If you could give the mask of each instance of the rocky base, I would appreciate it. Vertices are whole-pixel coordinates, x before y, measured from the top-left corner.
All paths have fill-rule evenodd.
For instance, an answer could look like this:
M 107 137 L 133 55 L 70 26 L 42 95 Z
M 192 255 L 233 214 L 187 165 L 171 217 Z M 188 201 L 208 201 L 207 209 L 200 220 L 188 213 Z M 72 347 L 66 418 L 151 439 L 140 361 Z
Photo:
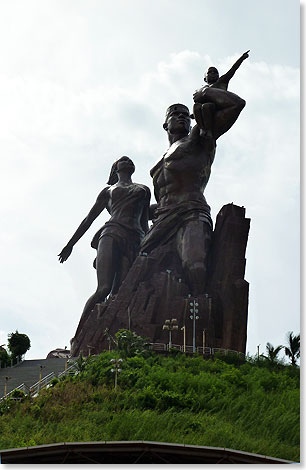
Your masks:
M 245 209 L 229 203 L 222 208 L 217 217 L 212 244 L 208 285 L 203 289 L 204 293 L 195 299 L 190 296 L 188 286 L 184 279 L 180 262 L 172 242 L 157 248 L 147 256 L 138 256 L 119 290 L 117 295 L 96 306 L 89 316 L 81 319 L 71 346 L 72 356 L 78 356 L 81 352 L 86 356 L 89 352 L 96 354 L 108 348 L 107 340 L 104 333 L 107 328 L 112 336 L 120 329 L 130 329 L 140 335 L 149 338 L 151 342 L 167 343 L 169 339 L 169 332 L 162 329 L 166 319 L 176 318 L 179 326 L 178 330 L 172 332 L 172 343 L 183 345 L 185 325 L 186 345 L 193 345 L 193 321 L 190 317 L 194 300 L 198 305 L 198 309 L 195 332 L 196 346 L 202 346 L 204 334 L 206 347 L 221 347 L 245 353 L 248 303 L 248 283 L 244 280 L 245 266 L 245 256 L 250 220 L 245 218 Z

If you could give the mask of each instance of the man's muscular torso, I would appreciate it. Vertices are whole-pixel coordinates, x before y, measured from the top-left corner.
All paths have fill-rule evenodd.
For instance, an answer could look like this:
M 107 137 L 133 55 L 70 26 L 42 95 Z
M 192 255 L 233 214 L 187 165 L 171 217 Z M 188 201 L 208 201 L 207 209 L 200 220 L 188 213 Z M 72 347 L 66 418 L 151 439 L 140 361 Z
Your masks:
M 208 182 L 215 153 L 215 143 L 210 139 L 206 139 L 200 132 L 199 126 L 195 126 L 189 135 L 173 143 L 161 159 L 150 172 L 153 179 L 155 195 L 159 208 L 189 200 L 196 200 L 203 201 L 203 192 Z

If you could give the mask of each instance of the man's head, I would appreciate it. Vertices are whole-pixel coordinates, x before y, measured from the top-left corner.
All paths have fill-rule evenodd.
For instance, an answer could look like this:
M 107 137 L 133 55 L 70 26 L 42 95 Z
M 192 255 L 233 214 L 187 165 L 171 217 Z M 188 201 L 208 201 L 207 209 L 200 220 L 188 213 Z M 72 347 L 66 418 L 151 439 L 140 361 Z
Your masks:
M 204 81 L 210 85 L 216 82 L 219 78 L 219 73 L 216 67 L 209 67 L 204 77 Z
M 179 104 L 174 104 L 169 106 L 166 112 L 165 122 L 162 127 L 170 134 L 185 134 L 187 135 L 190 131 L 190 116 L 189 109 L 185 105 L 177 103 Z

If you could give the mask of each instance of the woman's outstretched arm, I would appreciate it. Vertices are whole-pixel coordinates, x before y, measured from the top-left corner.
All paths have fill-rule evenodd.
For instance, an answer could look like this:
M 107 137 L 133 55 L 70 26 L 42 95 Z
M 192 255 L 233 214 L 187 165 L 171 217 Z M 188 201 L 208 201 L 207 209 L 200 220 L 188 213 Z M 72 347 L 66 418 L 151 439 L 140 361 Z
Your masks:
M 108 188 L 104 188 L 99 195 L 94 205 L 88 214 L 77 229 L 67 244 L 62 250 L 60 254 L 58 255 L 60 263 L 62 263 L 67 260 L 70 255 L 72 251 L 73 247 L 77 242 L 84 234 L 86 232 L 93 222 L 103 210 L 106 206 L 108 201 L 109 195 Z

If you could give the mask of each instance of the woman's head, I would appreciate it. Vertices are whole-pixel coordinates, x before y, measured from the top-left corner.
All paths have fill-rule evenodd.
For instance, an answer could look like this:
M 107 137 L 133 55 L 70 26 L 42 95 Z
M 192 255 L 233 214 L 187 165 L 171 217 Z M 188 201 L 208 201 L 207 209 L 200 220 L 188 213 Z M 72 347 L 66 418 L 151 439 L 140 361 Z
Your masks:
M 129 157 L 125 156 L 124 156 L 119 159 L 115 161 L 111 168 L 111 170 L 107 184 L 112 185 L 118 182 L 118 172 L 121 172 L 120 171 L 129 173 L 131 175 L 134 173 L 135 169 L 134 163 L 132 161 Z

